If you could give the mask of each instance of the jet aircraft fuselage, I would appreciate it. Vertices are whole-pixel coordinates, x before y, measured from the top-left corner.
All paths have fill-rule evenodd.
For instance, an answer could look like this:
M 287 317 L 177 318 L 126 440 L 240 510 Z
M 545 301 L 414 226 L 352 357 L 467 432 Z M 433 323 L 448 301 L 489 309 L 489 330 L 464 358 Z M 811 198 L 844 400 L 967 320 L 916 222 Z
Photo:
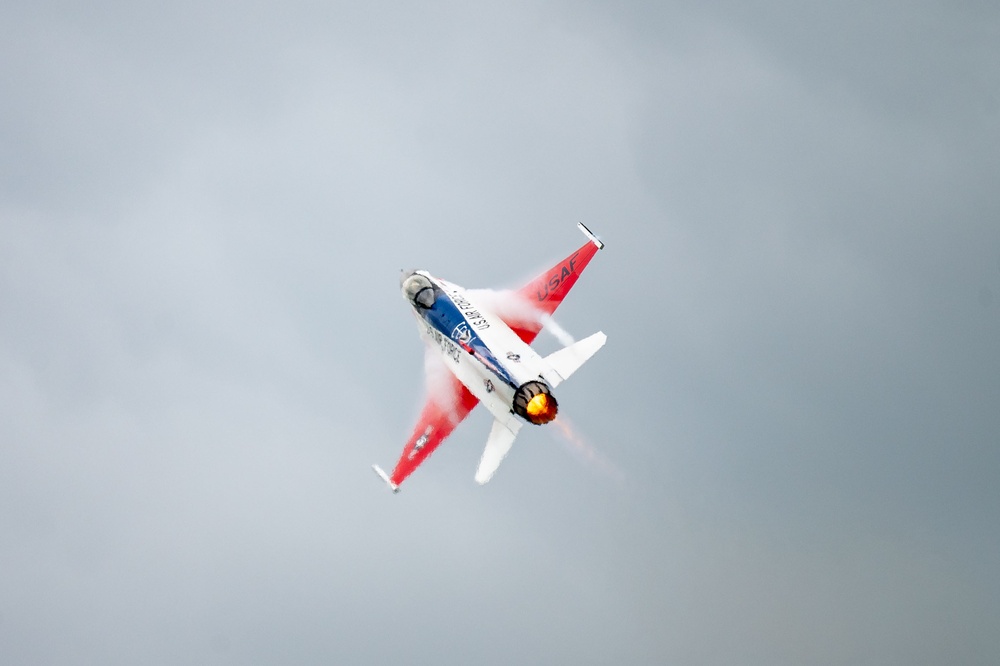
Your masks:
M 578 275 L 603 244 L 580 224 L 589 241 L 582 248 L 517 292 L 504 292 L 500 313 L 494 307 L 496 299 L 483 298 L 483 291 L 468 290 L 421 270 L 404 272 L 399 283 L 416 319 L 420 335 L 428 345 L 429 353 L 447 368 L 454 380 L 443 387 L 433 386 L 418 423 L 392 475 L 372 466 L 394 490 L 480 401 L 495 418 L 475 479 L 482 484 L 491 478 L 524 423 L 542 425 L 556 419 L 558 404 L 550 391 L 584 364 L 607 340 L 600 331 L 543 358 L 530 345 L 546 318 L 556 309 L 576 281 Z

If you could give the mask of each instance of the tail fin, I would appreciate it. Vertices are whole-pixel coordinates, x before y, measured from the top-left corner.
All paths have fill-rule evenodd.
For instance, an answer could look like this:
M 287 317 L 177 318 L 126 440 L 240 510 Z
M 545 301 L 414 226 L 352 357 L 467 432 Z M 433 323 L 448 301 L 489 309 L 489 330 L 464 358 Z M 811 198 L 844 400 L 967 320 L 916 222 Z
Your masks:
M 603 332 L 598 332 L 588 337 L 551 354 L 544 359 L 557 376 L 546 376 L 545 378 L 553 388 L 568 378 L 598 351 L 605 343 L 607 339 Z

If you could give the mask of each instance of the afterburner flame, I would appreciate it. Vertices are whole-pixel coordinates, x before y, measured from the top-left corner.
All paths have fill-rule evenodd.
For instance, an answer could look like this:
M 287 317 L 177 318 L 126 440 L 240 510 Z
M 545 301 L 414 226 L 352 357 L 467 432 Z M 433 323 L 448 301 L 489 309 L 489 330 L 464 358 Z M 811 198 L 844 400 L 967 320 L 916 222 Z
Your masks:
M 547 384 L 543 381 L 532 380 L 521 385 L 515 392 L 512 407 L 514 412 L 531 423 L 537 425 L 545 424 L 555 419 L 558 409 L 558 405 Z
M 531 422 L 537 424 L 542 424 L 550 422 L 556 417 L 557 411 L 557 406 L 554 400 L 551 400 L 549 395 L 542 393 L 533 397 L 527 404 L 525 409 Z

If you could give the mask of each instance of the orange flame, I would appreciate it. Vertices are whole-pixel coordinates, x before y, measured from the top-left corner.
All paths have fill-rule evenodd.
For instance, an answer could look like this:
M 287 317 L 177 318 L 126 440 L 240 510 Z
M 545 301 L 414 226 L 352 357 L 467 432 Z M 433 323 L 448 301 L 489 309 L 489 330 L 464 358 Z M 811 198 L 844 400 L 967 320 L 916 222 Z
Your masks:
M 527 404 L 525 409 L 531 422 L 539 425 L 547 423 L 555 419 L 557 412 L 557 404 L 547 394 L 541 393 L 532 398 Z

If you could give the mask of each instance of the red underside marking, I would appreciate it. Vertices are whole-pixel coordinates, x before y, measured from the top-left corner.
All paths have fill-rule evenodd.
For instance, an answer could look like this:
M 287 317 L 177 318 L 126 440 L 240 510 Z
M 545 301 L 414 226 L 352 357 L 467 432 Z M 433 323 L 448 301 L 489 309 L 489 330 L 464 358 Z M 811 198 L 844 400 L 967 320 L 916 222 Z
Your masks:
M 597 246 L 588 240 L 586 244 L 521 289 L 517 293 L 535 308 L 549 315 L 553 314 L 575 284 L 580 274 L 599 250 Z M 530 344 L 541 330 L 541 324 L 537 322 L 518 322 L 510 327 L 525 343 Z
M 428 398 L 413 431 L 404 448 L 400 458 L 390 477 L 391 481 L 398 486 L 424 461 L 471 411 L 479 402 L 456 377 L 450 376 L 450 395 L 438 395 Z M 419 450 L 415 450 L 417 442 L 427 434 L 426 438 Z

